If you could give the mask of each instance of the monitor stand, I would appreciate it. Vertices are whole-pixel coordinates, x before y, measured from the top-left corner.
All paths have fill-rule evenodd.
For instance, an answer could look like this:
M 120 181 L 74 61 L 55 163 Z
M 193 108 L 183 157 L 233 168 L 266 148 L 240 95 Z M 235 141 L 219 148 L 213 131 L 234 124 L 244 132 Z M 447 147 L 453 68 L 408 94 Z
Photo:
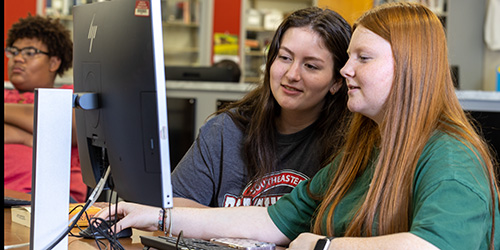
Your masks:
M 35 89 L 35 109 L 34 116 L 33 149 L 32 188 L 31 202 L 30 249 L 45 249 L 54 242 L 59 235 L 68 229 L 70 193 L 71 140 L 72 126 L 72 89 Z M 68 237 L 66 237 L 52 249 L 68 249 Z

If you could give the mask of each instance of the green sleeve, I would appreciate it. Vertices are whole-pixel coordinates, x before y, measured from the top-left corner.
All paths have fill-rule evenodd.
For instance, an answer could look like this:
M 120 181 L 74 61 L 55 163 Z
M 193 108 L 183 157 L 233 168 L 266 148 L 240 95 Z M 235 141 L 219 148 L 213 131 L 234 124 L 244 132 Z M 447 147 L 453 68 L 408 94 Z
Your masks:
M 430 140 L 424 149 L 417 166 L 414 185 L 413 210 L 413 218 L 410 232 L 431 243 L 441 249 L 487 249 L 491 232 L 492 219 L 490 214 L 492 202 L 487 178 L 481 164 L 471 149 L 457 140 L 446 135 L 438 135 Z M 498 207 L 495 212 L 498 217 Z
M 316 195 L 323 195 L 329 183 L 328 179 L 330 166 L 327 166 L 321 170 L 310 180 L 302 181 L 298 186 L 293 189 L 291 193 L 285 195 L 273 205 L 268 207 L 268 213 L 275 224 L 283 234 L 284 234 L 291 240 L 295 239 L 300 233 L 306 232 L 310 232 L 313 215 L 320 201 L 313 198 L 308 194 L 308 183 L 310 182 L 309 188 L 312 193 Z
M 429 187 L 434 191 L 420 201 L 416 209 L 410 232 L 431 243 L 440 249 L 487 249 L 487 242 L 485 238 L 491 228 L 491 217 L 487 206 L 489 203 L 484 200 L 479 196 L 468 186 L 455 180 L 443 181 L 433 187 Z

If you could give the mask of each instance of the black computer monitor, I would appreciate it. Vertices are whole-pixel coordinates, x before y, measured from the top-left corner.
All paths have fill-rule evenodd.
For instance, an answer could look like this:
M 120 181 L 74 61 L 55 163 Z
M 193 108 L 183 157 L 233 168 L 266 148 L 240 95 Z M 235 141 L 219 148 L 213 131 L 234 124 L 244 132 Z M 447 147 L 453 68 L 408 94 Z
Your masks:
M 91 187 L 95 186 L 109 164 L 111 168 L 110 184 L 121 199 L 130 201 L 167 208 L 172 206 L 172 193 L 170 179 L 170 168 L 168 136 L 166 91 L 164 67 L 162 26 L 160 0 L 142 1 L 114 0 L 76 6 L 73 10 L 74 36 L 74 93 L 81 95 L 81 102 L 86 97 L 97 96 L 98 108 L 86 110 L 81 108 L 75 109 L 78 141 L 78 147 L 84 182 Z

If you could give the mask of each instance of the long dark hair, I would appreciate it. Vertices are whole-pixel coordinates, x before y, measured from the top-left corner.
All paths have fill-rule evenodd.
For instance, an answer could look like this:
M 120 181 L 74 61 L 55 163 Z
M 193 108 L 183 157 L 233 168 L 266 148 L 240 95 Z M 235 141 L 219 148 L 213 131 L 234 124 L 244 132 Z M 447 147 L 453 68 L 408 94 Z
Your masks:
M 320 138 L 318 142 L 321 147 L 321 162 L 325 164 L 330 161 L 331 155 L 338 150 L 343 137 L 340 131 L 344 126 L 345 118 L 348 114 L 347 105 L 347 87 L 343 78 L 340 74 L 340 70 L 348 59 L 347 50 L 351 35 L 351 28 L 344 18 L 332 10 L 315 7 L 311 7 L 295 11 L 284 19 L 275 33 L 269 48 L 263 80 L 257 87 L 240 100 L 226 106 L 216 114 L 227 112 L 237 124 L 244 130 L 245 136 L 243 151 L 246 157 L 249 178 L 260 178 L 276 169 L 277 162 L 275 141 L 277 130 L 274 119 L 281 113 L 281 108 L 271 93 L 270 84 L 270 68 L 278 53 L 284 33 L 291 27 L 308 27 L 322 37 L 325 45 L 332 54 L 334 62 L 333 75 L 335 82 L 342 82 L 341 88 L 334 94 L 328 93 L 325 97 L 325 102 L 318 119 L 315 123 L 315 130 L 320 132 Z

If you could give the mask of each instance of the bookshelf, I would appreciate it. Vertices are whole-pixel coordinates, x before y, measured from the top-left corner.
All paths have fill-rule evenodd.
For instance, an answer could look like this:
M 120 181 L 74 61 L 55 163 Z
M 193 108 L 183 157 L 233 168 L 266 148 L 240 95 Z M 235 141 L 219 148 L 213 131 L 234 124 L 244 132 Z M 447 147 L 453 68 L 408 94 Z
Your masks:
M 212 19 L 212 10 L 213 0 L 161 0 L 163 27 L 165 65 L 194 66 L 203 66 L 210 65 L 210 38 Z M 59 18 L 64 25 L 72 32 L 73 27 L 72 8 L 75 5 L 99 2 L 103 0 L 50 0 L 52 1 L 36 0 L 46 4 L 43 11 L 44 15 Z M 73 73 L 68 71 L 67 76 Z
M 242 69 L 243 81 L 247 83 L 256 83 L 260 81 L 266 61 L 266 52 L 267 46 L 271 41 L 276 28 L 282 20 L 284 16 L 298 9 L 316 5 L 316 0 L 244 0 L 242 12 L 242 33 L 243 38 L 240 47 L 241 49 L 240 54 L 242 58 L 240 66 Z
M 200 0 L 162 0 L 162 7 L 164 35 L 164 45 L 165 65 L 172 66 L 176 65 L 189 66 L 195 66 L 210 65 L 210 48 L 205 46 L 209 43 L 209 38 L 207 30 L 209 29 L 208 22 L 209 19 L 208 8 L 212 1 Z

